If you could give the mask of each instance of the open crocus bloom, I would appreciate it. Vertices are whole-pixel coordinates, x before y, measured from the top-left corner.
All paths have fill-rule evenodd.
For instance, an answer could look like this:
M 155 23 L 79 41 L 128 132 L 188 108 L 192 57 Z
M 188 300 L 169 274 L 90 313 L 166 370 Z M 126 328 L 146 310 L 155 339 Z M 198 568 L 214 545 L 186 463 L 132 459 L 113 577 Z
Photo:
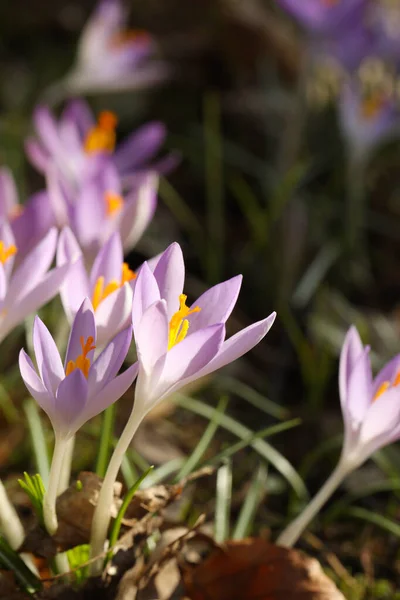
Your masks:
M 152 162 L 163 144 L 166 136 L 165 126 L 159 122 L 152 122 L 144 125 L 130 135 L 120 146 L 116 147 L 116 134 L 117 118 L 111 111 L 102 111 L 95 120 L 87 104 L 81 100 L 75 100 L 68 103 L 58 121 L 46 106 L 40 105 L 35 110 L 33 120 L 36 136 L 27 139 L 25 145 L 26 152 L 31 162 L 43 175 L 53 168 L 59 173 L 65 185 L 74 191 L 79 187 L 82 181 L 102 169 L 104 156 L 108 158 L 117 169 L 120 175 L 131 175 L 147 173 L 151 171 L 159 171 L 173 164 L 170 157 Z
M 225 323 L 234 308 L 241 285 L 241 275 L 210 288 L 194 303 L 187 307 L 187 296 L 183 294 L 184 276 L 184 264 L 180 246 L 174 242 L 161 256 L 152 272 L 146 262 L 141 268 L 135 285 L 132 310 L 134 333 L 139 363 L 139 373 L 135 393 L 135 402 L 134 409 L 145 413 L 153 407 L 157 402 L 193 380 L 210 373 L 233 361 L 247 352 L 263 338 L 271 327 L 276 315 L 272 313 L 269 317 L 244 329 L 225 341 Z
M 76 239 L 69 228 L 65 228 L 60 234 L 57 252 L 57 265 L 71 264 L 71 268 L 61 288 L 60 293 L 62 301 L 68 320 L 72 322 L 85 297 L 91 298 L 94 311 L 97 331 L 97 347 L 102 347 L 116 334 L 131 323 L 132 299 L 132 286 L 136 275 L 123 260 L 123 252 L 121 240 L 118 233 L 114 233 L 100 250 L 89 273 L 85 265 L 84 258 Z
M 131 385 L 137 373 L 137 364 L 133 365 L 118 375 L 130 345 L 132 336 L 131 326 L 117 334 L 98 357 L 93 361 L 94 351 L 96 347 L 96 329 L 93 309 L 89 300 L 85 299 L 75 317 L 71 329 L 65 360 L 63 365 L 56 345 L 50 333 L 40 318 L 36 317 L 33 330 L 33 343 L 38 370 L 38 374 L 31 360 L 24 350 L 20 351 L 19 363 L 22 377 L 28 390 L 49 417 L 57 437 L 67 440 L 88 420 L 98 414 L 121 397 Z
M 149 174 L 140 178 L 135 188 L 123 197 L 121 181 L 114 167 L 108 163 L 94 176 L 90 176 L 84 179 L 78 192 L 74 194 L 68 193 L 63 186 L 61 181 L 53 171 L 48 180 L 49 199 L 59 227 L 69 226 L 77 239 L 87 262 L 91 263 L 100 249 L 115 231 L 119 232 L 125 250 L 132 249 L 144 232 L 152 218 L 155 210 L 157 199 L 156 192 L 158 181 L 156 174 Z
M 49 271 L 54 258 L 57 241 L 57 232 L 55 228 L 51 229 L 48 233 L 21 262 L 15 269 L 14 264 L 18 249 L 10 226 L 4 221 L 0 226 L 0 341 L 15 327 L 20 323 L 30 314 L 38 310 L 57 294 L 71 266 L 67 264 Z
M 280 5 L 291 14 L 305 27 L 314 33 L 321 34 L 336 34 L 340 35 L 343 29 L 360 22 L 364 10 L 368 0 L 277 0 Z
M 54 216 L 48 201 L 47 193 L 44 191 L 39 192 L 31 196 L 23 205 L 19 203 L 17 190 L 14 179 L 10 170 L 3 166 L 0 170 L 0 221 L 8 221 L 10 225 L 15 239 L 15 243 L 18 248 L 17 262 L 19 263 L 35 245 L 39 242 L 55 223 Z
M 357 466 L 363 462 L 378 449 L 400 438 L 400 354 L 385 365 L 373 380 L 369 355 L 369 348 L 363 346 L 358 333 L 355 327 L 351 327 L 346 336 L 341 353 L 339 378 L 340 396 L 345 428 L 345 438 L 342 456 L 344 461 L 353 463 Z
M 394 99 L 382 90 L 378 89 L 365 93 L 359 83 L 352 81 L 344 84 L 339 100 L 339 119 L 343 135 L 354 158 L 362 161 L 380 143 L 394 134 L 396 126 L 399 122 L 399 114 Z
M 164 80 L 168 73 L 168 66 L 159 60 L 153 60 L 157 48 L 153 38 L 146 31 L 132 30 L 126 30 L 126 12 L 120 0 L 101 0 L 82 32 L 78 47 L 76 63 L 63 82 L 68 91 L 80 94 L 89 92 L 110 91 L 146 87 Z

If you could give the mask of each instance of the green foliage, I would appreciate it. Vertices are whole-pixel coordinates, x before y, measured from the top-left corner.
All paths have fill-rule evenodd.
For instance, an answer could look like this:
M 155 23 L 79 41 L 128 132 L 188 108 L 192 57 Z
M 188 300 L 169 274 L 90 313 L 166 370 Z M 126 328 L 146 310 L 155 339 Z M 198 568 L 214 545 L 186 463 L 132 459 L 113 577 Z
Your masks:
M 41 476 L 38 474 L 31 476 L 26 472 L 24 472 L 24 479 L 19 479 L 18 481 L 22 489 L 27 493 L 40 523 L 42 525 L 44 524 L 43 515 L 43 500 L 45 492 L 45 488 Z
M 40 581 L 32 571 L 28 567 L 19 555 L 19 554 L 12 549 L 4 538 L 0 535 L 0 566 L 5 569 L 11 570 L 14 574 L 16 579 L 22 588 L 23 589 L 30 594 L 33 594 L 41 589 L 42 585 Z
M 71 571 L 74 571 L 75 578 L 77 583 L 80 584 L 84 582 L 88 576 L 89 573 L 88 566 L 80 567 L 89 560 L 90 552 L 90 547 L 87 543 L 83 545 L 77 546 L 67 551 L 67 555 Z

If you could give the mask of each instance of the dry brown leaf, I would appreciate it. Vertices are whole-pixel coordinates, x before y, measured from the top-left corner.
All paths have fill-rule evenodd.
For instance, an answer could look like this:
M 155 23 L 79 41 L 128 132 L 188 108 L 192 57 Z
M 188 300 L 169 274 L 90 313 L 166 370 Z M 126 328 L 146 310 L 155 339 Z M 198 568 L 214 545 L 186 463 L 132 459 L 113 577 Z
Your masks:
M 240 541 L 228 541 L 224 547 L 216 549 L 209 558 L 195 568 L 184 569 L 183 575 L 187 596 L 192 600 L 344 600 L 344 597 L 331 580 L 326 576 L 317 560 L 310 558 L 298 551 L 277 546 L 269 543 L 262 539 L 251 538 Z

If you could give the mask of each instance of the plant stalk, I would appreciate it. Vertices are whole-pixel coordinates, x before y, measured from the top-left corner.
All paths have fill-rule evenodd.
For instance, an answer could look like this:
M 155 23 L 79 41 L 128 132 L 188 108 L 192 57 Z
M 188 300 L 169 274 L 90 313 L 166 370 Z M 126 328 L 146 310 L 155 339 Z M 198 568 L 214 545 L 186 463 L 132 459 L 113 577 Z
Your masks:
M 68 440 L 65 439 L 56 435 L 54 451 L 51 464 L 48 487 L 43 500 L 43 513 L 45 526 L 49 534 L 52 535 L 57 531 L 58 523 L 56 512 L 56 501 L 58 493 L 60 477 L 63 466 L 64 456 L 68 447 Z

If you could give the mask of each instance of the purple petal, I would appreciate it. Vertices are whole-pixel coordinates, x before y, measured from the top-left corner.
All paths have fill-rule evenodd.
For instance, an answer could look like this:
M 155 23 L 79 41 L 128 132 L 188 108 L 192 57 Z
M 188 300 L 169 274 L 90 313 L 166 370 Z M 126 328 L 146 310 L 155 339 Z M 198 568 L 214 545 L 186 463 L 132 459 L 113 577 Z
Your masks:
M 345 407 L 350 377 L 353 369 L 359 358 L 364 353 L 364 348 L 357 330 L 353 325 L 348 331 L 345 338 L 340 355 L 339 374 L 339 386 L 342 409 Z
M 93 290 L 100 276 L 104 277 L 104 286 L 113 281 L 120 283 L 122 275 L 123 254 L 122 243 L 118 232 L 115 232 L 104 245 L 99 252 L 94 262 L 90 277 L 90 285 L 92 290 Z
M 42 143 L 43 143 L 46 149 L 51 153 L 57 153 L 60 148 L 60 139 L 56 121 L 50 111 L 46 106 L 38 106 L 35 110 L 33 116 L 33 123 Z
M 21 375 L 28 390 L 32 396 L 43 410 L 50 416 L 52 414 L 54 407 L 54 398 L 52 394 L 47 391 L 38 375 L 30 358 L 22 348 L 19 354 L 19 366 Z
M 142 266 L 136 280 L 133 297 L 132 308 L 132 318 L 135 335 L 136 337 L 136 328 L 139 327 L 144 312 L 153 304 L 160 299 L 160 294 L 157 282 L 146 262 Z
M 144 125 L 128 137 L 126 141 L 119 145 L 114 155 L 115 163 L 120 173 L 128 173 L 143 166 L 157 154 L 164 142 L 166 137 L 166 129 L 163 123 L 159 122 L 153 122 Z
M 216 324 L 189 335 L 181 342 L 177 344 L 168 351 L 162 375 L 162 380 L 166 388 L 174 386 L 184 379 L 195 375 L 209 364 L 219 352 L 225 336 L 225 328 L 224 324 Z
M 88 386 L 87 381 L 80 369 L 75 369 L 60 383 L 55 400 L 54 417 L 52 423 L 57 432 L 67 436 L 72 435 L 76 432 L 79 427 L 79 419 L 84 411 L 88 397 Z
M 0 240 L 4 243 L 5 249 L 13 245 L 15 246 L 15 240 L 10 226 L 7 220 L 0 223 Z M 5 263 L 3 263 L 3 267 L 8 282 L 9 281 L 13 268 L 15 260 L 15 255 L 9 257 Z
M 192 308 L 197 307 L 201 308 L 200 312 L 194 313 L 189 317 L 190 325 L 190 333 L 206 327 L 215 323 L 225 323 L 229 317 L 236 303 L 242 283 L 242 276 L 239 275 L 214 286 L 201 295 L 197 301 L 193 303 Z
M 51 159 L 49 154 L 35 138 L 30 137 L 26 139 L 24 143 L 24 147 L 26 155 L 33 166 L 41 173 L 45 173 L 51 162 Z
M 85 298 L 76 314 L 72 324 L 65 359 L 65 369 L 70 361 L 75 361 L 82 354 L 81 337 L 84 343 L 92 336 L 94 345 L 96 342 L 96 328 L 93 308 L 89 299 Z M 92 363 L 95 350 L 91 350 L 87 355 L 87 356 Z
M 33 345 L 39 372 L 45 387 L 51 394 L 55 395 L 58 387 L 65 375 L 61 359 L 56 345 L 50 333 L 47 328 L 38 316 L 36 315 L 33 328 Z
M 78 130 L 83 141 L 90 128 L 95 125 L 95 121 L 87 103 L 81 99 L 74 99 L 68 103 L 62 114 L 62 120 L 67 121 L 72 121 Z
M 68 272 L 69 264 L 62 267 L 54 269 L 45 275 L 40 283 L 28 291 L 24 297 L 18 299 L 18 303 L 8 291 L 5 301 L 5 309 L 7 312 L 7 318 L 1 323 L 0 330 L 0 339 L 3 339 L 14 327 L 25 319 L 28 315 L 37 311 L 40 307 L 44 305 L 57 294 Z
M 110 343 L 106 347 L 95 361 L 90 369 L 88 381 L 89 389 L 89 395 L 95 395 L 117 375 L 125 359 L 132 340 L 132 328 L 131 325 L 116 335 Z
M 65 264 L 70 264 L 68 274 L 61 288 L 60 293 L 62 303 L 68 319 L 71 322 L 82 303 L 85 297 L 90 295 L 89 281 L 81 251 L 75 237 L 69 228 L 64 228 L 60 234 L 57 250 L 57 265 L 61 266 Z
M 373 381 L 372 396 L 374 397 L 383 383 L 386 382 L 393 384 L 396 378 L 400 371 L 400 355 L 397 355 L 384 366 Z
M 363 423 L 360 432 L 359 442 L 361 446 L 373 443 L 374 440 L 379 441 L 380 447 L 392 441 L 393 432 L 400 425 L 400 387 L 393 387 L 384 393 L 372 403 L 365 414 Z M 379 447 L 374 444 L 373 451 Z
M 353 429 L 359 425 L 363 420 L 372 401 L 372 375 L 369 354 L 369 348 L 365 348 L 353 367 L 349 377 L 345 407 L 346 410 L 343 415 L 346 421 L 346 413 L 349 416 L 351 425 Z
M 71 226 L 83 250 L 93 252 L 99 245 L 104 237 L 105 228 L 107 224 L 106 206 L 104 198 L 104 192 L 101 188 L 98 181 L 92 180 L 84 183 L 71 211 Z
M 141 365 L 147 374 L 150 374 L 158 360 L 166 354 L 168 346 L 168 336 L 169 330 L 166 304 L 164 300 L 158 300 L 145 311 L 139 323 L 135 332 L 135 339 L 138 358 Z
M 16 257 L 17 263 L 20 263 L 25 256 L 37 245 L 56 224 L 55 217 L 49 199 L 47 192 L 42 191 L 32 195 L 24 205 L 23 212 L 12 220 L 11 224 L 16 243 L 18 249 L 18 253 Z
M 129 284 L 125 283 L 123 287 L 112 293 L 100 303 L 95 313 L 95 318 L 98 338 L 97 342 L 100 347 L 111 340 L 116 333 L 131 323 L 132 317 L 132 290 Z
M 7 219 L 12 217 L 13 213 L 18 206 L 18 195 L 14 179 L 10 170 L 6 167 L 2 167 L 0 170 L 0 218 L 4 218 Z
M 112 380 L 96 395 L 89 398 L 84 410 L 75 425 L 76 429 L 80 428 L 84 423 L 104 410 L 116 401 L 129 389 L 136 377 L 138 372 L 138 363 L 135 363 L 122 373 Z
M 7 293 L 7 279 L 4 267 L 4 265 L 0 263 L 0 304 L 1 308 L 0 309 L 0 314 L 2 309 L 2 305 Z
M 57 225 L 60 228 L 69 224 L 68 209 L 67 194 L 63 186 L 59 170 L 53 165 L 46 170 L 46 185 L 49 203 Z
M 139 189 L 129 195 L 126 199 L 124 207 L 121 214 L 121 219 L 119 228 L 124 249 L 129 250 L 134 247 L 143 234 L 154 214 L 157 202 L 157 193 L 158 179 L 153 173 L 145 178 L 144 182 Z
M 274 312 L 265 319 L 253 324 L 242 330 L 224 342 L 219 352 L 215 358 L 196 375 L 197 378 L 213 372 L 232 362 L 246 353 L 259 343 L 266 335 L 274 322 L 277 314 Z
M 165 251 L 162 255 L 157 264 L 154 271 L 154 276 L 157 282 L 159 289 L 161 298 L 166 300 L 168 320 L 170 320 L 172 316 L 179 308 L 179 297 L 183 290 L 185 274 L 185 269 L 182 251 L 178 243 L 172 243 Z
M 13 302 L 17 302 L 23 297 L 27 295 L 36 285 L 40 283 L 53 261 L 56 248 L 57 238 L 57 230 L 53 227 L 37 246 L 28 254 L 12 276 L 9 288 L 9 295 L 13 298 Z

